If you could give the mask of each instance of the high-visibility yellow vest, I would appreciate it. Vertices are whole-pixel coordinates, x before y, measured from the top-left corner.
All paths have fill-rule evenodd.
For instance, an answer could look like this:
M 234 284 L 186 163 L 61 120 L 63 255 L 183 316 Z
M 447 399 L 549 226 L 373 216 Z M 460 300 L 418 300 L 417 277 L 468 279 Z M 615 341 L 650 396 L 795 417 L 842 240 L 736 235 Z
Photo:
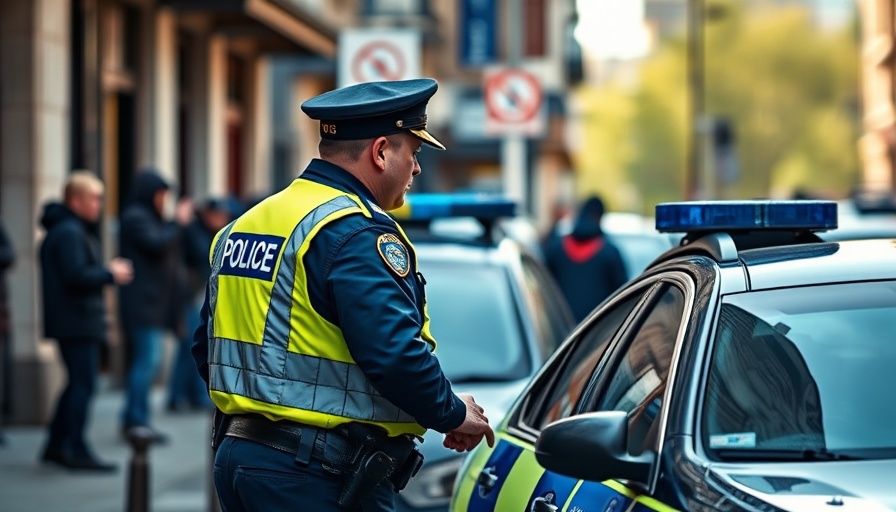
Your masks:
M 228 414 L 258 413 L 274 420 L 287 419 L 328 429 L 353 420 L 382 426 L 392 435 L 409 434 L 420 435 L 426 430 L 410 416 L 378 393 L 352 359 L 341 330 L 317 313 L 312 306 L 307 286 L 309 269 L 304 268 L 303 259 L 315 235 L 328 223 L 348 215 L 363 215 L 372 219 L 371 207 L 359 197 L 310 180 L 296 179 L 289 187 L 265 200 L 223 229 L 216 237 L 210 253 L 212 272 L 209 284 L 209 386 L 211 399 L 221 411 Z M 421 338 L 435 348 L 435 342 L 430 333 L 428 316 L 424 310 Z M 412 247 L 404 232 L 395 224 L 406 246 Z

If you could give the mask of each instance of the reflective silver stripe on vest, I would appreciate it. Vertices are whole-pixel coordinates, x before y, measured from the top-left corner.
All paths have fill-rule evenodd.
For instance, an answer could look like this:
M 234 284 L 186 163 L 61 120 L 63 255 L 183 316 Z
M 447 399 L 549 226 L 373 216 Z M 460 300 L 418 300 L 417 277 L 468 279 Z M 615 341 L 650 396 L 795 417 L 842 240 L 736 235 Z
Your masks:
M 270 373 L 267 357 L 271 351 L 262 346 L 227 339 L 218 338 L 211 340 L 210 357 L 212 361 L 212 389 L 293 408 L 315 411 L 348 418 L 388 422 L 410 423 L 415 421 L 412 417 L 384 398 L 371 386 L 368 379 L 356 365 L 310 356 L 285 351 L 285 372 L 290 378 Z
M 309 234 L 317 224 L 330 215 L 348 208 L 360 209 L 357 203 L 346 196 L 340 196 L 317 207 L 299 222 L 285 245 L 272 291 L 261 345 L 210 336 L 210 388 L 216 390 L 279 405 L 351 418 L 385 422 L 415 422 L 412 417 L 378 394 L 366 377 L 356 365 L 287 351 L 290 331 L 290 315 L 297 262 L 297 253 Z
M 226 226 L 218 237 L 216 245 L 213 252 L 211 271 L 209 282 L 209 318 L 207 326 L 207 335 L 209 339 L 214 338 L 214 326 L 213 315 L 216 310 L 218 291 L 218 277 L 223 264 L 224 254 L 224 249 L 226 245 L 226 241 L 236 221 L 232 221 Z

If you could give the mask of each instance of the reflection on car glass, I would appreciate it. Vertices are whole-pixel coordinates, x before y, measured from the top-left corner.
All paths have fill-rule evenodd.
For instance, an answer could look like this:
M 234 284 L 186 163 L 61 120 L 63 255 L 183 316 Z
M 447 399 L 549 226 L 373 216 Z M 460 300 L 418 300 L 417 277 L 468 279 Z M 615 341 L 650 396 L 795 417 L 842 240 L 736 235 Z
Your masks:
M 758 447 L 789 447 L 824 448 L 824 437 L 822 411 L 818 386 L 799 350 L 791 340 L 777 332 L 773 327 L 741 308 L 724 305 L 719 320 L 719 342 L 713 363 L 708 396 L 712 404 L 710 447 L 714 448 L 712 436 L 740 432 L 752 433 L 752 445 Z
M 847 453 L 860 457 L 877 458 L 879 453 L 896 451 L 896 399 L 892 369 L 896 364 L 896 346 L 893 342 L 892 321 L 896 316 L 896 284 L 893 280 L 787 288 L 734 295 L 725 299 L 721 309 L 704 402 L 704 441 L 711 450 L 767 451 L 772 450 Z
M 642 404 L 646 398 L 650 396 L 662 383 L 662 381 L 654 368 L 649 368 L 638 380 L 633 383 L 618 401 L 614 405 L 613 410 L 630 411 Z

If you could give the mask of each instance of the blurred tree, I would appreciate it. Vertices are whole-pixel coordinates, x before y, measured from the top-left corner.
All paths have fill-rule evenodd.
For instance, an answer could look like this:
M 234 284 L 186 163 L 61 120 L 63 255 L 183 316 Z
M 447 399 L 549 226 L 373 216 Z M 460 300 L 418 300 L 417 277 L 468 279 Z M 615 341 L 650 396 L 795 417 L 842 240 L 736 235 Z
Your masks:
M 811 13 L 801 7 L 767 7 L 747 14 L 732 0 L 722 1 L 727 15 L 706 26 L 706 109 L 708 113 L 732 118 L 737 129 L 741 172 L 740 180 L 720 192 L 726 197 L 788 196 L 797 188 L 828 193 L 846 193 L 859 179 L 859 167 L 856 144 L 859 135 L 858 92 L 858 47 L 850 26 L 838 33 L 819 30 L 813 23 Z
M 849 26 L 838 32 L 817 29 L 808 10 L 798 6 L 767 6 L 749 10 L 736 0 L 708 0 L 710 13 L 705 32 L 705 112 L 709 115 L 728 119 L 736 132 L 740 172 L 737 180 L 719 188 L 718 195 L 723 198 L 786 197 L 798 189 L 829 195 L 844 195 L 860 178 L 856 144 L 859 134 L 858 87 L 858 49 L 854 27 Z M 576 159 L 581 193 L 596 190 L 606 197 L 612 208 L 651 212 L 657 202 L 683 199 L 688 129 L 685 40 L 665 41 L 640 67 L 638 83 L 626 91 L 617 85 L 583 86 L 580 97 L 587 113 L 581 152 Z M 619 190 L 628 191 L 617 198 Z

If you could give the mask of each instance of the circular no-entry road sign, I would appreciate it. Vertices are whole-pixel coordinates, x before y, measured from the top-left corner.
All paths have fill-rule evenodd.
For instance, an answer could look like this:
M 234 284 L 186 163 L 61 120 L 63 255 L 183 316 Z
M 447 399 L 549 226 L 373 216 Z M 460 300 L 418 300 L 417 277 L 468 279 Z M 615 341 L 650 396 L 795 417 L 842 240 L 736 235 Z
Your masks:
M 376 40 L 368 43 L 358 49 L 353 58 L 351 67 L 354 80 L 358 82 L 399 80 L 403 78 L 406 72 L 406 63 L 402 50 L 394 44 L 385 40 Z
M 532 74 L 524 70 L 511 68 L 498 71 L 486 78 L 484 92 L 486 108 L 490 117 L 497 122 L 506 123 L 524 123 L 532 121 L 538 113 L 542 100 L 542 90 L 539 82 Z

